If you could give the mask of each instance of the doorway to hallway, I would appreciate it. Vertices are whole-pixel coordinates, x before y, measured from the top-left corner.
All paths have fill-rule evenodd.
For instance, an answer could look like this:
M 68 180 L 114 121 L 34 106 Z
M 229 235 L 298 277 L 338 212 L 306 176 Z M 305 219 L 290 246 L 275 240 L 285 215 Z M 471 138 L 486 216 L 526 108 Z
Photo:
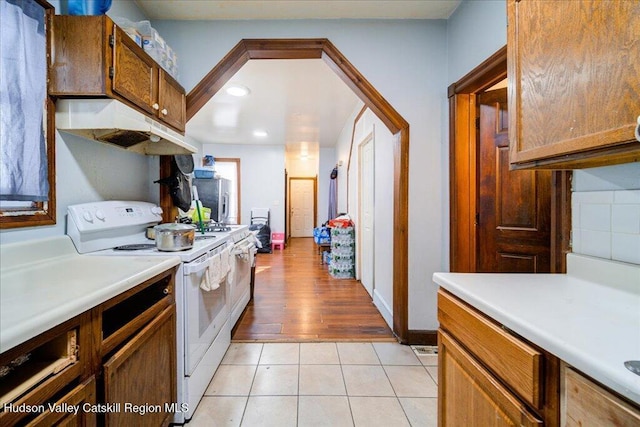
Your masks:
M 285 251 L 275 251 L 271 254 L 257 254 L 254 296 L 231 334 L 233 342 L 254 341 L 294 342 L 325 341 L 396 341 L 391 330 L 361 284 L 356 279 L 335 279 L 330 276 L 325 265 L 321 264 L 321 257 L 312 238 L 291 238 Z

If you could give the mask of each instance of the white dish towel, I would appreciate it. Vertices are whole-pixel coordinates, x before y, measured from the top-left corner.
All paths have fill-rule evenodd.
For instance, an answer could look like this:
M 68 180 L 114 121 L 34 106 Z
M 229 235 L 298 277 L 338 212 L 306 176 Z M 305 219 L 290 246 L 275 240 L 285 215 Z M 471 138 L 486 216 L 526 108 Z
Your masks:
M 229 246 L 226 246 L 220 253 L 220 259 L 221 269 L 220 282 L 221 282 L 227 277 L 231 267 L 230 266 L 230 250 Z
M 212 291 L 218 289 L 221 281 L 223 277 L 221 275 L 221 257 L 219 253 L 213 255 L 209 260 L 209 264 L 206 269 L 200 284 L 201 289 L 208 291 Z

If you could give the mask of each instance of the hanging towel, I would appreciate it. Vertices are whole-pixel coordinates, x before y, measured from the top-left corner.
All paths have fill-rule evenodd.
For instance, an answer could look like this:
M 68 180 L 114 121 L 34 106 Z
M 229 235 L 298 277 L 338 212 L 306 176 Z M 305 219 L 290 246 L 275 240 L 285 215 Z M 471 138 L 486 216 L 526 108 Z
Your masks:
M 220 253 L 221 263 L 221 278 L 220 276 L 221 281 L 225 279 L 227 276 L 230 270 L 230 249 L 227 245 Z
M 200 284 L 200 288 L 205 291 L 210 291 L 212 290 L 209 272 L 209 266 L 207 266 L 202 277 Z
M 209 265 L 206 271 L 207 271 L 208 278 L 210 285 L 210 291 L 218 289 L 220 285 L 222 278 L 220 273 L 221 271 L 221 262 L 220 264 L 221 259 L 220 254 L 214 254 L 209 260 Z
M 233 246 L 227 249 L 229 249 L 229 268 L 227 276 L 227 283 L 232 284 L 234 283 L 235 275 L 236 264 L 236 260 L 234 255 L 234 251 Z

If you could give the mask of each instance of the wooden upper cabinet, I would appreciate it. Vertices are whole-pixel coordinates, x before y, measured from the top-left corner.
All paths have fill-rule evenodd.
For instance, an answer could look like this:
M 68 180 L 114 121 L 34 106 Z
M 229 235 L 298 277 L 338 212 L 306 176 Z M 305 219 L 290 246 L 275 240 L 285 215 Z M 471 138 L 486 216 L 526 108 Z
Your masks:
M 156 115 L 156 111 L 153 107 L 157 102 L 157 95 L 159 67 L 151 57 L 143 52 L 137 44 L 120 28 L 114 26 L 112 43 L 113 53 L 113 65 L 110 71 L 112 78 L 112 90 L 147 112 Z
M 159 116 L 163 121 L 184 133 L 186 118 L 186 97 L 185 92 L 178 82 L 163 70 L 159 69 L 159 79 L 158 112 Z
M 529 0 L 508 0 L 508 54 L 510 142 L 510 160 L 513 168 L 577 168 L 607 165 L 640 160 L 640 143 L 633 136 L 640 110 L 640 42 L 640 1 L 603 2 L 598 0 L 557 1 Z
M 184 88 L 158 65 L 155 61 L 106 15 L 98 16 L 78 16 L 54 15 L 52 22 L 52 52 L 50 62 L 49 94 L 55 97 L 110 97 L 120 100 L 184 134 L 186 116 L 186 97 Z

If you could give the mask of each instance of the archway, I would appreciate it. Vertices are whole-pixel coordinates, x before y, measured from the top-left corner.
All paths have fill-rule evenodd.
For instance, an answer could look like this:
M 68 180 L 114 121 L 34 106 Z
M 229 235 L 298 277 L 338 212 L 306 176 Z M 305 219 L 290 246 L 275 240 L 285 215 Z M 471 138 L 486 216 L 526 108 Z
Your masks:
M 187 96 L 187 121 L 206 104 L 243 65 L 250 60 L 269 59 L 322 59 L 387 127 L 394 136 L 394 166 L 393 181 L 394 195 L 393 284 L 393 331 L 401 343 L 407 343 L 408 337 L 408 181 L 409 149 L 409 125 L 403 118 L 359 72 L 336 48 L 328 39 L 243 39 L 205 76 Z M 162 199 L 160 204 L 165 208 Z

